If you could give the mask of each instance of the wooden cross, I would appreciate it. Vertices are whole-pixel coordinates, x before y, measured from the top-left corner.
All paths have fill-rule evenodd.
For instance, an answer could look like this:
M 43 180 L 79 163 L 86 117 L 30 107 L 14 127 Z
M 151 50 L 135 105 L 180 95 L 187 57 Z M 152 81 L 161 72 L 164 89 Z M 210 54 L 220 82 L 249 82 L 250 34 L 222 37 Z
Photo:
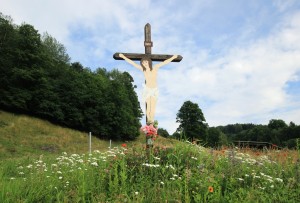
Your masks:
M 145 39 L 144 44 L 145 48 L 145 52 L 144 54 L 136 53 L 122 53 L 122 54 L 128 58 L 132 60 L 139 61 L 146 56 L 147 57 L 151 59 L 151 61 L 164 61 L 172 57 L 174 55 L 172 55 L 152 54 L 151 51 L 152 53 L 151 49 L 153 45 L 153 43 L 151 40 L 151 25 L 148 23 L 147 23 L 144 28 Z M 119 60 L 125 60 L 119 56 L 120 53 L 115 53 L 113 56 L 114 59 Z M 182 60 L 182 56 L 178 55 L 172 62 L 179 62 Z M 146 124 L 148 121 L 148 119 L 146 115 Z M 146 105 L 146 112 L 147 110 L 147 103 Z
M 136 60 L 140 61 L 145 55 L 149 57 L 153 61 L 163 61 L 167 59 L 172 57 L 174 55 L 151 54 L 151 47 L 153 46 L 153 42 L 151 40 L 151 26 L 148 22 L 145 26 L 144 30 L 145 38 L 144 44 L 145 48 L 145 52 L 144 54 L 134 53 L 123 53 L 126 57 L 132 60 Z M 121 53 L 115 53 L 113 56 L 114 59 L 119 60 L 124 60 L 118 55 Z M 178 55 L 178 57 L 171 62 L 179 62 L 182 60 L 182 56 Z

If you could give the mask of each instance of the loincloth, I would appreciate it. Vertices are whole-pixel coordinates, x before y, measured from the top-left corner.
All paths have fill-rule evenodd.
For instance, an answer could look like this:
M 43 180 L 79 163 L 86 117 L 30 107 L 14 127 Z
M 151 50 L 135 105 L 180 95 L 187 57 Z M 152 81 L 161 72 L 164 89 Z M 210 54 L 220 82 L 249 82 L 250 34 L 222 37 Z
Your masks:
M 150 97 L 152 97 L 156 99 L 157 101 L 158 97 L 159 91 L 157 87 L 153 88 L 151 88 L 147 87 L 144 83 L 143 85 L 143 89 L 142 98 L 144 102 Z

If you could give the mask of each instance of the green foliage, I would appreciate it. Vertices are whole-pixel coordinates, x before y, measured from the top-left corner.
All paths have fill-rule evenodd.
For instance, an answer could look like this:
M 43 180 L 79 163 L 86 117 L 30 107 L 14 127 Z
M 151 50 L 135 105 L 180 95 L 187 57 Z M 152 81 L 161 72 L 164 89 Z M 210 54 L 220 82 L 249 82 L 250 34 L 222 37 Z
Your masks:
M 45 53 L 47 56 L 47 57 L 51 58 L 52 62 L 57 64 L 62 63 L 67 64 L 70 62 L 70 58 L 68 54 L 67 53 L 66 49 L 63 44 L 62 44 L 59 42 L 53 37 L 46 32 L 47 33 L 44 33 L 41 39 L 44 49 Z M 83 67 L 82 68 L 83 70 Z
M 286 124 L 283 120 L 279 119 L 271 119 L 269 122 L 268 126 L 270 129 L 274 129 L 277 130 L 288 126 Z
M 300 126 L 292 122 L 287 126 L 283 120 L 271 119 L 268 125 L 241 124 L 231 124 L 224 126 L 219 126 L 217 127 L 221 132 L 225 134 L 229 143 L 235 141 L 247 141 L 268 142 L 274 144 L 281 147 L 295 148 L 296 144 L 295 140 L 300 137 Z
M 211 147 L 215 147 L 219 145 L 220 135 L 221 137 L 221 132 L 218 128 L 210 127 L 208 130 L 206 141 L 207 145 Z
M 176 122 L 180 123 L 179 128 L 176 130 L 184 133 L 186 137 L 192 140 L 196 138 L 198 138 L 204 140 L 206 139 L 206 136 L 207 124 L 203 122 L 205 122 L 205 118 L 202 112 L 202 111 L 197 104 L 190 101 L 186 101 L 181 107 L 177 113 Z
M 127 72 L 122 73 L 117 70 L 109 72 L 104 69 L 99 69 L 93 72 L 81 65 L 80 62 L 70 63 L 70 58 L 66 52 L 65 47 L 47 33 L 41 37 L 37 30 L 29 24 L 13 25 L 11 18 L 0 14 L 0 42 L 1 46 L 0 53 L 0 80 L 1 84 L 0 89 L 1 96 L 0 101 L 0 108 L 19 113 L 24 113 L 40 117 L 65 126 L 87 132 L 91 132 L 101 138 L 112 139 L 135 139 L 139 134 L 140 120 L 142 116 L 142 112 L 134 89 L 132 77 Z
M 158 135 L 164 137 L 168 138 L 170 136 L 167 130 L 163 128 L 158 128 L 158 132 L 157 130 Z

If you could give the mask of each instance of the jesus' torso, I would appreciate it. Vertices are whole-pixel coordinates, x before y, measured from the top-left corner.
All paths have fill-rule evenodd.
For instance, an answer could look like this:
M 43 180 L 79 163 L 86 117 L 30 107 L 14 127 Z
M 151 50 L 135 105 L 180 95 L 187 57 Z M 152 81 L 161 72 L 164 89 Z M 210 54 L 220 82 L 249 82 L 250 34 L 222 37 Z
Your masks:
M 157 86 L 157 69 L 153 68 L 151 72 L 148 67 L 145 71 L 143 71 L 145 78 L 146 82 L 146 86 L 150 88 L 156 88 Z

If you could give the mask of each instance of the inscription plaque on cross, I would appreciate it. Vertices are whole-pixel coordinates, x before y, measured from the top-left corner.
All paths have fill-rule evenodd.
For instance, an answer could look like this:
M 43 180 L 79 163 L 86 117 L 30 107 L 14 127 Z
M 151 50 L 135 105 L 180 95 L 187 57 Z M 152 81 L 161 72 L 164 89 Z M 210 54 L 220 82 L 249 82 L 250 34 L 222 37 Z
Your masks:
M 154 118 L 157 99 L 158 95 L 157 82 L 157 70 L 164 65 L 171 62 L 179 62 L 182 60 L 182 56 L 178 55 L 154 54 L 151 53 L 152 51 L 153 42 L 151 40 L 151 24 L 147 23 L 144 29 L 145 39 L 144 43 L 145 49 L 145 54 L 139 53 L 120 53 L 118 52 L 113 55 L 113 58 L 117 60 L 124 60 L 143 72 L 145 77 L 145 83 L 143 93 L 143 99 L 146 104 L 146 123 L 151 122 L 149 123 L 154 123 Z M 155 64 L 153 67 L 152 61 L 159 61 L 162 63 Z M 140 61 L 140 65 L 134 62 L 135 61 Z

